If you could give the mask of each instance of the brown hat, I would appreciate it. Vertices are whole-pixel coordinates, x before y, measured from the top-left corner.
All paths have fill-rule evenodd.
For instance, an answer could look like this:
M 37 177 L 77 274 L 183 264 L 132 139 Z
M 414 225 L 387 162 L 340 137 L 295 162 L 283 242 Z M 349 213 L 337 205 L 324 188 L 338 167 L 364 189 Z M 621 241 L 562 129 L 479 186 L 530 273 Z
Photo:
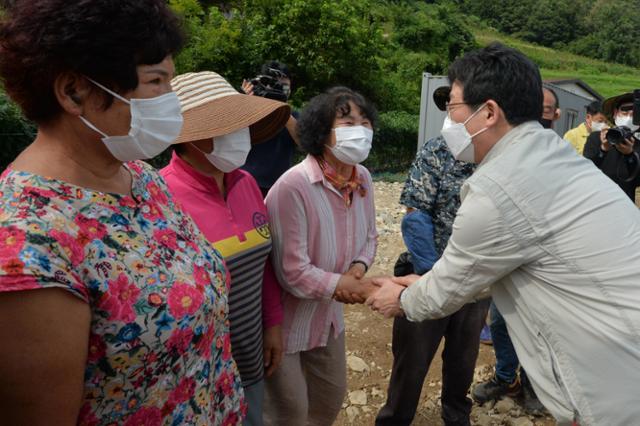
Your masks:
M 180 101 L 184 122 L 181 133 L 174 143 L 177 144 L 211 138 L 231 133 L 246 127 L 250 128 L 252 144 L 265 141 L 276 135 L 283 127 L 290 117 L 291 109 L 287 104 L 262 97 L 241 94 L 236 90 L 221 76 L 214 72 L 204 71 L 196 73 L 188 73 L 177 76 L 171 82 L 172 86 Z
M 608 118 L 613 122 L 615 118 L 613 115 L 613 110 L 617 108 L 622 104 L 627 103 L 633 103 L 633 93 L 628 92 L 623 94 L 619 95 L 606 99 L 603 103 L 603 109 L 604 115 Z

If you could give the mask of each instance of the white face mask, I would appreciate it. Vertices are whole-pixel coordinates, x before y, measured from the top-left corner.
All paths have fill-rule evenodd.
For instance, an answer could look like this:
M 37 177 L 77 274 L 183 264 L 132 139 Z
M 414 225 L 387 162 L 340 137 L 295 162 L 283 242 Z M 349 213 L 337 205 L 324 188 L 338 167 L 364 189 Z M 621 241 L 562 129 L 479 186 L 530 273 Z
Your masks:
M 628 128 L 633 132 L 637 131 L 640 126 L 636 125 L 633 124 L 633 117 L 631 116 L 627 116 L 617 115 L 615 119 L 615 123 L 617 127 L 623 126 Z
M 447 115 L 442 128 L 441 133 L 454 157 L 457 160 L 471 163 L 475 163 L 475 156 L 474 147 L 471 140 L 476 136 L 487 130 L 487 126 L 473 135 L 470 135 L 465 126 L 486 104 L 483 104 L 471 115 L 462 123 L 456 123 Z
M 591 130 L 592 132 L 596 132 L 601 131 L 607 128 L 608 128 L 608 126 L 606 122 L 600 122 L 592 121 L 591 126 Z
M 346 164 L 355 165 L 364 161 L 368 156 L 371 149 L 373 136 L 373 130 L 363 126 L 345 126 L 343 127 L 337 127 L 333 129 L 335 134 L 336 142 L 335 146 L 329 148 L 334 156 L 340 161 Z
M 126 99 L 102 85 L 88 78 L 94 84 L 118 99 L 130 105 L 131 123 L 128 135 L 122 136 L 108 136 L 83 117 L 79 116 L 85 125 L 103 136 L 102 140 L 112 155 L 122 162 L 153 158 L 169 147 L 179 135 L 182 128 L 183 120 L 179 99 L 173 91 L 157 97 L 145 99 Z
M 216 168 L 225 173 L 228 173 L 244 165 L 249 152 L 251 148 L 251 139 L 249 126 L 232 133 L 214 138 L 213 143 L 213 151 L 210 153 L 203 152 L 205 156 Z

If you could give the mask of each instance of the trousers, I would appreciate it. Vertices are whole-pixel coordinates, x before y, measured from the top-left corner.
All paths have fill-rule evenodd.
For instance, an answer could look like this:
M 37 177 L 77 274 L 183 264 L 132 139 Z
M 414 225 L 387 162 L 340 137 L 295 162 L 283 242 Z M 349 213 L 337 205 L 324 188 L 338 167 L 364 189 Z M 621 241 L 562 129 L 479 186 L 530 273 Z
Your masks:
M 467 394 L 472 381 L 479 349 L 479 335 L 485 322 L 490 300 L 483 300 L 478 302 L 466 304 L 458 312 L 441 319 L 424 321 L 415 323 L 401 317 L 394 319 L 392 338 L 393 363 L 386 403 L 377 415 L 375 424 L 379 426 L 390 425 L 410 425 L 415 415 L 424 380 L 442 339 L 446 339 L 442 356 L 442 417 L 446 425 L 470 425 L 469 419 L 472 403 Z
M 346 372 L 345 337 L 344 331 L 335 339 L 332 329 L 326 346 L 284 355 L 281 364 L 271 377 L 265 380 L 264 420 L 266 426 L 282 426 L 287 425 L 306 426 L 331 426 L 340 412 L 347 388 Z

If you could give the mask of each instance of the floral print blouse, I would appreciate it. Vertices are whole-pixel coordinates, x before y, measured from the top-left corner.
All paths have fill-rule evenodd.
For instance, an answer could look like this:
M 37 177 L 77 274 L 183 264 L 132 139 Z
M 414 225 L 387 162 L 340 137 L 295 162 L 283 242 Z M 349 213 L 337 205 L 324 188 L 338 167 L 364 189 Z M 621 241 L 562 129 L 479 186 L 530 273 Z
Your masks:
M 228 316 L 228 276 L 220 256 L 204 238 L 192 221 L 172 200 L 161 177 L 145 162 L 126 163 L 133 177 L 132 196 L 102 193 L 24 172 L 7 169 L 0 179 L 0 292 L 28 290 L 57 287 L 66 290 L 90 304 L 91 320 L 83 404 L 77 424 L 96 425 L 122 424 L 127 425 L 233 425 L 241 423 L 244 405 L 238 372 L 231 355 Z

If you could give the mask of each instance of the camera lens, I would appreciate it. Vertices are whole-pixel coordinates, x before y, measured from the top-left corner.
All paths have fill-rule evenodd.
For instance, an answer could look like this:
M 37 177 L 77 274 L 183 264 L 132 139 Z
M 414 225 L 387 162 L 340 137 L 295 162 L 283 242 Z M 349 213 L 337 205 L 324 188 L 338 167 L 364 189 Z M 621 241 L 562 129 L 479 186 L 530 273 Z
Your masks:
M 606 138 L 608 143 L 612 145 L 623 143 L 626 135 L 628 132 L 625 131 L 625 128 L 613 127 L 615 128 L 611 128 L 607 131 Z

